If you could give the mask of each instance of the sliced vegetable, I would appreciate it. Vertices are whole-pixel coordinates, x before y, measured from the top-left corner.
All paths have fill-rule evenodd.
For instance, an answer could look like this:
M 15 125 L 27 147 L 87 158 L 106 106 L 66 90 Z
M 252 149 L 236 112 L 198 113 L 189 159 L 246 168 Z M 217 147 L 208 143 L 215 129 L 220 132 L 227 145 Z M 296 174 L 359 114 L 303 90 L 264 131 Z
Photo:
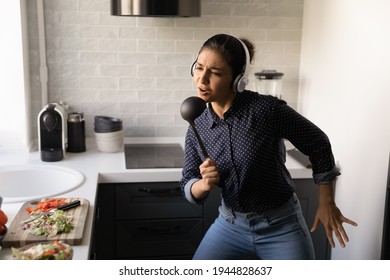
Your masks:
M 11 248 L 14 259 L 23 260 L 68 260 L 72 259 L 73 253 L 73 248 L 69 245 L 61 241 L 53 241 L 55 242 L 50 242 L 35 244 L 28 245 L 19 249 L 15 248 Z
M 66 248 L 66 246 L 62 243 L 56 240 L 57 241 L 53 241 L 54 245 L 63 250 L 67 249 Z
M 50 251 L 46 251 L 42 253 L 42 256 L 49 255 L 53 255 L 57 252 L 54 250 L 48 250 Z
M 23 229 L 26 230 L 28 229 L 31 234 L 36 235 L 43 235 L 48 237 L 52 237 L 58 234 L 63 233 L 69 233 L 74 227 L 72 222 L 73 216 L 61 210 L 56 210 L 52 215 L 48 216 L 49 215 L 44 215 L 35 220 L 28 224 L 24 225 Z
M 31 215 L 36 215 L 42 212 L 47 212 L 51 210 L 67 203 L 68 203 L 68 200 L 65 198 L 52 198 L 47 200 L 39 202 L 35 208 L 30 207 L 26 209 Z

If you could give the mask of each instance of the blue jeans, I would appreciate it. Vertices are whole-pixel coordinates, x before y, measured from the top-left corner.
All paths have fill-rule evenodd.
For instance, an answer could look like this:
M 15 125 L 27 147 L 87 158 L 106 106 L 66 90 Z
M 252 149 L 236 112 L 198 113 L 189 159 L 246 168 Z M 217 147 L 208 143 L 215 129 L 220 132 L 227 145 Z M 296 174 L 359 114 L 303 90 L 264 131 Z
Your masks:
M 227 207 L 223 202 L 219 209 L 219 215 L 206 233 L 193 258 L 199 260 L 246 259 L 287 260 L 314 259 L 314 250 L 309 230 L 303 217 L 299 201 L 295 194 L 290 200 L 279 208 L 265 211 L 261 213 L 238 213 Z

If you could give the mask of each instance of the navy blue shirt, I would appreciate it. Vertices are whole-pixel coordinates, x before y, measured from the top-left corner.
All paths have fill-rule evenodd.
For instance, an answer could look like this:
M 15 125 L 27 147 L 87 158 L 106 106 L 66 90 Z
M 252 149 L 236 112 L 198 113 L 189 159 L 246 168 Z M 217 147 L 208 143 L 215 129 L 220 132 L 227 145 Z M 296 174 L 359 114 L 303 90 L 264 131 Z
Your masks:
M 285 166 L 285 157 L 283 139 L 288 139 L 295 147 L 308 156 L 312 164 L 314 182 L 318 184 L 331 182 L 340 174 L 338 169 L 335 165 L 330 143 L 325 133 L 310 121 L 288 106 L 286 102 L 275 97 L 248 91 L 237 93 L 230 108 L 224 113 L 224 119 L 220 119 L 214 112 L 211 105 L 195 120 L 195 125 L 210 157 L 216 162 L 220 177 L 220 181 L 218 185 L 222 190 L 222 198 L 227 206 L 238 212 L 259 212 L 280 206 L 290 199 L 295 189 L 294 184 L 288 171 Z M 190 190 L 193 183 L 201 178 L 199 167 L 204 160 L 202 152 L 197 142 L 193 129 L 189 127 L 185 141 L 185 158 L 180 185 L 186 198 L 192 203 L 202 203 L 204 200 L 196 200 L 191 194 Z

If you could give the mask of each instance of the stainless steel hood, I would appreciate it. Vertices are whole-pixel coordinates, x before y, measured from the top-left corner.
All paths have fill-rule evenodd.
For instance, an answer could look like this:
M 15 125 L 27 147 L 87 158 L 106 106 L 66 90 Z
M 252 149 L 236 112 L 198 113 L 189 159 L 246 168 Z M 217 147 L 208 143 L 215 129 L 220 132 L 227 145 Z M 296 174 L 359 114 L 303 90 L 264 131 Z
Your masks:
M 201 3 L 200 5 L 201 0 L 111 0 L 111 15 L 120 16 L 132 16 L 155 17 L 199 17 L 200 15 Z

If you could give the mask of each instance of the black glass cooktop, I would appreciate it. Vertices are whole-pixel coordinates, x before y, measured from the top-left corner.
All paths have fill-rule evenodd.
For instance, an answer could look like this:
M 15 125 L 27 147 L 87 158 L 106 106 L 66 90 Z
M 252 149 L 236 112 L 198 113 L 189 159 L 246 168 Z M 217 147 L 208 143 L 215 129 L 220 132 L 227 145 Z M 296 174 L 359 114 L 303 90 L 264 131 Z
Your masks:
M 180 144 L 125 144 L 124 149 L 126 169 L 134 169 L 157 168 L 182 168 L 184 159 L 184 152 Z

